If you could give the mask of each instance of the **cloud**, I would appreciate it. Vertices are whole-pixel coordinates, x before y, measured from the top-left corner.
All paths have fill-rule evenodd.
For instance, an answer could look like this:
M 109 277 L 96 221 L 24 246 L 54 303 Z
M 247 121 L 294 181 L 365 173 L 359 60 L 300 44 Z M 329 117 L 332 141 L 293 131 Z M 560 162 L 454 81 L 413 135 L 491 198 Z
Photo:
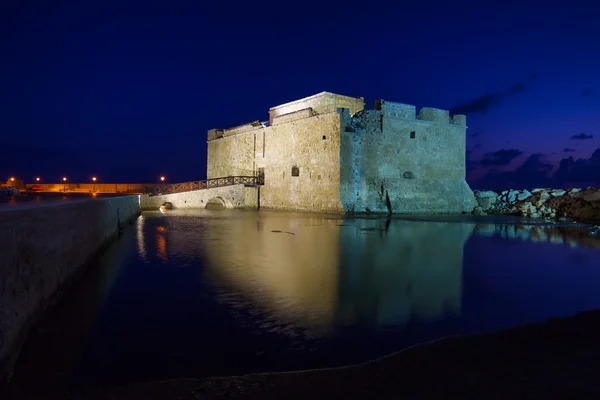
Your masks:
M 591 89 L 584 89 L 582 92 L 582 97 L 586 97 L 590 95 L 592 93 Z
M 537 153 L 531 155 L 518 167 L 514 170 L 506 171 L 500 171 L 495 168 L 491 168 L 485 176 L 471 183 L 473 188 L 484 188 L 502 190 L 512 188 L 516 189 L 529 188 L 541 186 L 548 186 L 551 181 L 549 174 L 555 166 L 544 161 L 544 154 Z
M 581 134 L 571 136 L 570 139 L 575 140 L 586 140 L 593 139 L 593 134 L 586 135 L 585 133 L 581 133 Z
M 571 148 L 566 148 L 562 151 L 567 152 L 575 152 L 575 149 Z
M 593 152 L 589 159 L 581 158 L 575 160 L 572 156 L 567 158 L 562 159 L 559 163 L 559 167 L 553 176 L 553 178 L 557 185 L 562 187 L 577 186 L 597 186 L 600 182 L 600 147 Z
M 502 149 L 495 152 L 485 153 L 480 163 L 483 166 L 502 166 L 510 164 L 511 161 L 523 153 L 522 151 L 515 149 Z
M 479 113 L 484 114 L 488 112 L 494 107 L 498 106 L 512 96 L 525 92 L 527 90 L 528 86 L 527 80 L 513 84 L 505 91 L 487 93 L 472 100 L 456 106 L 450 109 L 451 114 L 472 114 Z M 536 79 L 538 74 L 534 73 L 529 76 L 529 79 Z
M 575 159 L 571 156 L 564 158 L 559 162 L 559 166 L 553 174 L 552 170 L 556 167 L 551 163 L 544 160 L 544 154 L 532 154 L 516 169 L 508 171 L 502 171 L 495 167 L 490 168 L 486 174 L 473 182 L 469 182 L 474 189 L 489 189 L 502 190 L 512 188 L 517 189 L 541 187 L 551 187 L 562 188 L 577 187 L 600 186 L 600 148 L 597 148 L 589 158 L 583 158 Z M 467 160 L 467 165 L 474 162 Z
M 525 83 L 524 82 L 520 82 L 515 84 L 510 87 L 508 93 L 512 95 L 521 93 L 525 92 L 525 91 L 527 87 Z

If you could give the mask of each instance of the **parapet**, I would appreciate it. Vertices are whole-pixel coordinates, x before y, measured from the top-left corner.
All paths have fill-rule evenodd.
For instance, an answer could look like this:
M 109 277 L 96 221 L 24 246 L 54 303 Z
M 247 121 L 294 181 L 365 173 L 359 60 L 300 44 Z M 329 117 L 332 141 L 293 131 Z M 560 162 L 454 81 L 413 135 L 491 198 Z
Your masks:
M 356 98 L 327 92 L 322 92 L 317 94 L 270 108 L 269 113 L 271 123 L 279 116 L 292 113 L 309 108 L 312 108 L 315 113 L 320 114 L 336 111 L 337 108 L 349 108 L 352 115 L 353 114 L 364 109 L 364 98 L 360 97 Z
M 224 129 L 224 133 L 223 136 L 226 137 L 246 132 L 262 128 L 262 125 L 260 121 L 257 120 L 252 122 L 240 125 L 235 127 Z
M 427 107 L 421 108 L 418 114 L 416 112 L 416 106 L 400 103 L 391 102 L 383 100 L 377 100 L 375 103 L 375 110 L 381 110 L 385 116 L 411 120 L 415 119 L 453 125 L 466 126 L 466 115 L 455 115 L 450 118 L 449 111 L 440 109 Z
M 207 137 L 207 139 L 208 141 L 218 139 L 223 137 L 223 129 L 210 129 L 212 130 L 208 130 Z
M 388 116 L 405 119 L 416 119 L 416 107 L 413 105 L 391 102 L 383 100 L 376 100 L 375 105 L 375 110 L 379 110 L 383 111 L 383 114 Z
M 466 126 L 466 115 L 459 114 L 455 114 L 457 115 L 452 116 L 450 123 L 455 125 Z
M 254 130 L 259 129 L 265 126 L 264 124 L 259 121 L 254 121 L 249 123 L 243 124 L 235 127 L 224 129 L 212 129 L 208 131 L 207 138 L 208 141 L 230 136 Z
M 274 126 L 279 125 L 298 120 L 311 117 L 317 114 L 311 107 L 304 109 L 300 110 L 290 113 L 281 115 L 273 118 L 271 125 Z
M 441 123 L 446 123 L 446 124 L 450 122 L 449 112 L 448 110 L 444 110 L 433 108 L 423 107 L 419 112 L 417 119 Z

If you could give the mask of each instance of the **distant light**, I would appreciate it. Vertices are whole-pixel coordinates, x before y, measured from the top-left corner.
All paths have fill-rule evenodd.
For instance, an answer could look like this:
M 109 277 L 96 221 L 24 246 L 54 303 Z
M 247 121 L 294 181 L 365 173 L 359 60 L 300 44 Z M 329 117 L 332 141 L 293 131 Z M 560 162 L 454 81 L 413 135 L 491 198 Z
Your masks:
M 10 180 L 13 181 L 16 179 L 13 177 L 11 177 Z
M 36 181 L 38 181 L 39 183 L 40 179 L 39 177 L 38 177 L 36 177 Z
M 65 181 L 66 183 L 67 178 L 65 177 L 63 177 L 63 181 Z
M 92 179 L 95 183 L 97 179 L 94 175 L 94 177 L 92 177 Z
M 164 175 L 163 177 L 162 175 L 160 178 L 161 181 L 164 181 L 165 179 Z

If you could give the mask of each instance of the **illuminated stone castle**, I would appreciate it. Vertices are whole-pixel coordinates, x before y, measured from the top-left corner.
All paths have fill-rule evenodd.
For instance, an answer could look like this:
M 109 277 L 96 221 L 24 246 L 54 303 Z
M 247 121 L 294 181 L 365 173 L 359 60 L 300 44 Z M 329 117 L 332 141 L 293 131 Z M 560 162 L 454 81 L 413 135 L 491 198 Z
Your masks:
M 256 121 L 228 129 L 213 129 L 208 131 L 208 151 L 207 178 L 255 174 L 263 175 L 266 183 L 259 190 L 260 207 L 273 209 L 336 212 L 451 213 L 470 212 L 477 205 L 473 193 L 465 180 L 466 119 L 464 115 L 449 116 L 449 111 L 423 107 L 417 115 L 415 106 L 378 100 L 374 110 L 364 110 L 364 99 L 323 92 L 318 94 L 271 108 L 268 121 Z

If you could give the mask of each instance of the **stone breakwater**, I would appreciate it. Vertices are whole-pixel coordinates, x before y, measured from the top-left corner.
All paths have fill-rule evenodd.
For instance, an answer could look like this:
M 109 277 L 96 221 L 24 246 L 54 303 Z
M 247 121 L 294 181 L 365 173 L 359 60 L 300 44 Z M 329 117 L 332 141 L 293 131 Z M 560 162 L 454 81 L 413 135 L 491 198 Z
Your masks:
M 558 189 L 537 188 L 532 190 L 505 190 L 500 192 L 488 190 L 474 192 L 478 205 L 472 212 L 477 215 L 497 214 L 506 215 L 515 215 L 532 218 L 540 218 L 548 220 L 568 221 L 572 220 L 583 223 L 600 224 L 600 188 L 589 188 L 585 189 L 575 188 L 566 190 Z

